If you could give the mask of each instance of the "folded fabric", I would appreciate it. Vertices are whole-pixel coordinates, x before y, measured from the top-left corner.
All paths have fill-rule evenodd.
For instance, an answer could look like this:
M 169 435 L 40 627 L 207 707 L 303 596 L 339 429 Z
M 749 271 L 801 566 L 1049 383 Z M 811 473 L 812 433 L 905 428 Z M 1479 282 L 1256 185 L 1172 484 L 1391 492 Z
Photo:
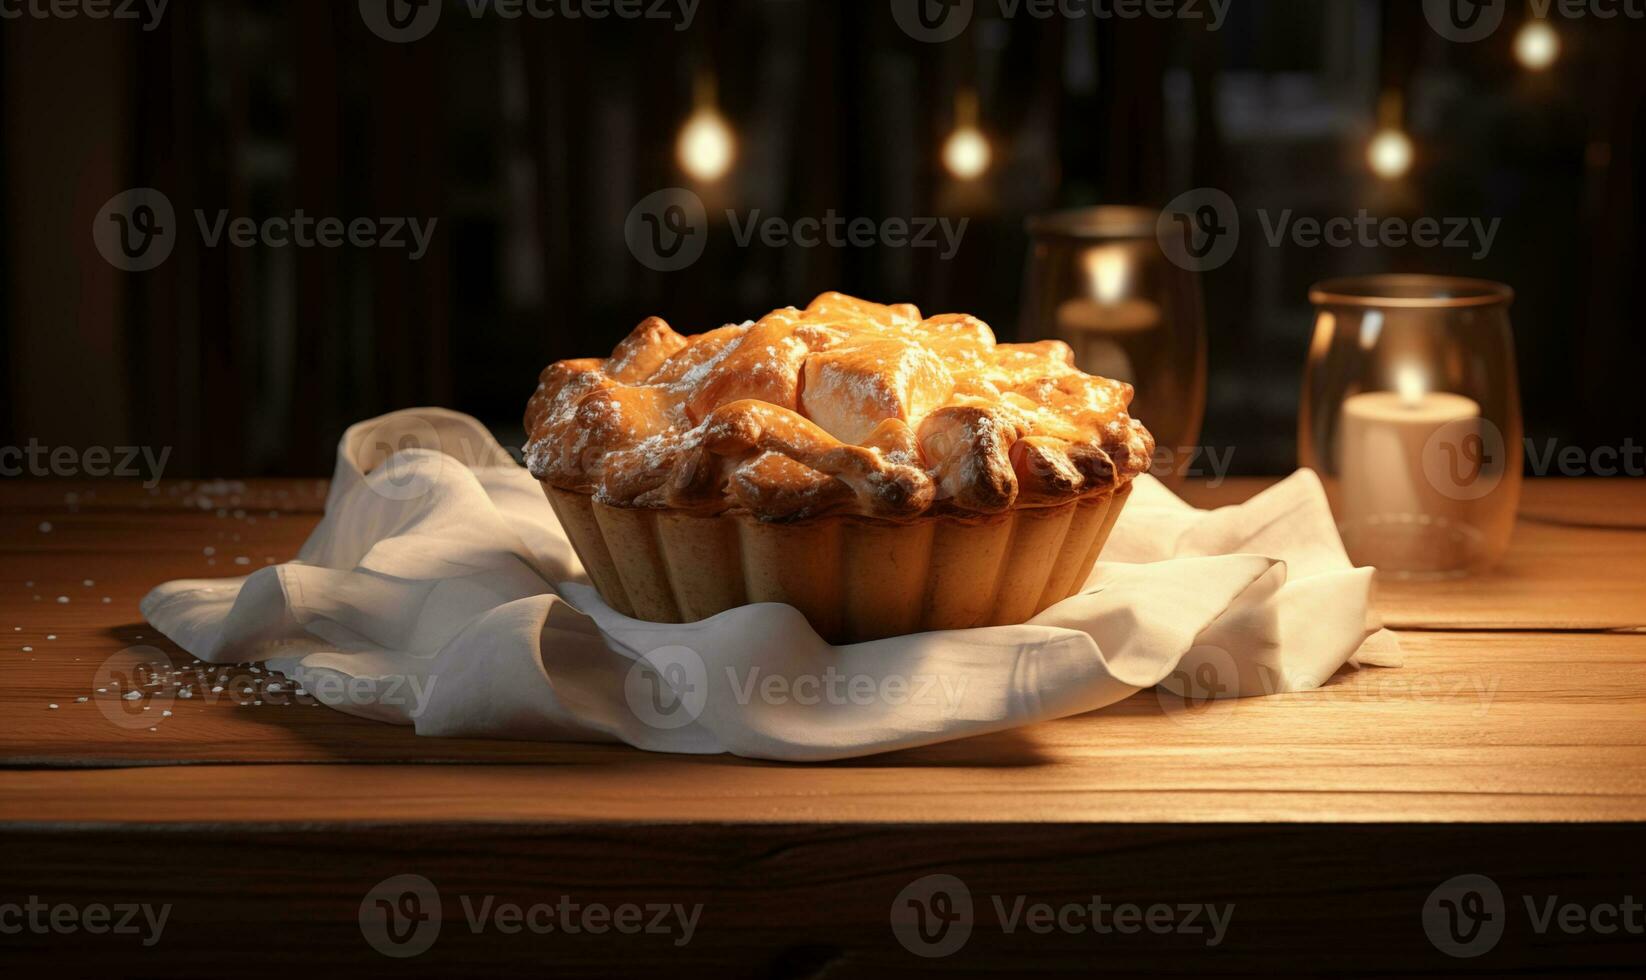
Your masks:
M 1080 592 L 1022 625 L 921 634 L 837 647 L 824 642 L 793 607 L 768 603 L 735 608 L 695 624 L 659 624 L 628 619 L 605 605 L 587 580 L 540 487 L 473 418 L 440 409 L 414 409 L 356 424 L 342 438 L 325 515 L 295 560 L 238 578 L 183 580 L 159 585 L 141 603 L 153 626 L 193 655 L 207 662 L 267 661 L 332 708 L 413 727 L 422 735 L 623 742 L 647 750 L 801 761 L 839 759 L 951 740 L 1099 709 L 1154 685 L 1188 699 L 1259 695 L 1316 688 L 1345 664 L 1395 666 L 1400 656 L 1393 634 L 1378 629 L 1370 604 L 1372 571 L 1351 567 L 1313 471 L 1300 471 L 1241 506 L 1197 511 L 1150 477 L 1142 478 L 1095 571 Z

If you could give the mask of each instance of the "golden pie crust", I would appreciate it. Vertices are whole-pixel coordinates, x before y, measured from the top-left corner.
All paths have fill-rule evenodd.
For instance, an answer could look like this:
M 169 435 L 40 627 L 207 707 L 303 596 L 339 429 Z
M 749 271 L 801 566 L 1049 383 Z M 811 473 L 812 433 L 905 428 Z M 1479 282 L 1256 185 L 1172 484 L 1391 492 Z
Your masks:
M 1071 594 L 1085 580 L 1138 474 L 1148 469 L 1154 440 L 1128 413 L 1131 385 L 1081 373 L 1062 341 L 998 345 L 986 323 L 965 314 L 924 318 L 913 305 L 886 306 L 826 292 L 803 310 L 779 309 L 756 321 L 684 337 L 655 316 L 643 322 L 605 359 L 572 359 L 548 366 L 526 410 L 527 464 L 544 489 L 603 598 L 621 613 L 658 622 L 694 621 L 742 604 L 769 601 L 793 604 L 830 641 L 853 641 L 927 630 L 1017 623 Z

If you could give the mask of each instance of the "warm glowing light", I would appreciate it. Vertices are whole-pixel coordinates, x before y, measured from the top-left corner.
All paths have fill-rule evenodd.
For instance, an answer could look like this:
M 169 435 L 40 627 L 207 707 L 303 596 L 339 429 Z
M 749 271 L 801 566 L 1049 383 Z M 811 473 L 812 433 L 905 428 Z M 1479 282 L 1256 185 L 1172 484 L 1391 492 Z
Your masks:
M 1083 255 L 1082 260 L 1092 295 L 1101 303 L 1113 305 L 1126 298 L 1131 274 L 1131 259 L 1124 249 L 1111 246 L 1090 249 Z
M 1545 20 L 1535 19 L 1527 22 L 1518 32 L 1514 41 L 1514 52 L 1517 59 L 1525 68 L 1535 71 L 1546 69 L 1556 60 L 1560 51 L 1560 38 Z
M 944 165 L 954 177 L 966 181 L 975 180 L 988 170 L 992 155 L 988 141 L 978 127 L 979 105 L 976 92 L 970 89 L 962 89 L 955 94 L 955 128 L 943 145 L 941 155 Z
M 971 126 L 957 128 L 945 142 L 942 154 L 944 164 L 951 174 L 962 180 L 972 180 L 981 176 L 988 168 L 991 158 L 991 151 L 987 140 L 979 130 Z
M 1395 387 L 1403 404 L 1409 407 L 1416 407 L 1422 400 L 1427 391 L 1428 386 L 1423 370 L 1414 366 L 1407 366 L 1398 369 L 1395 379 Z
M 1396 179 L 1405 175 L 1411 167 L 1414 152 L 1412 142 L 1406 134 L 1396 129 L 1385 129 L 1375 134 L 1368 147 L 1368 159 L 1371 167 L 1376 174 L 1385 179 Z
M 730 127 L 715 109 L 709 106 L 700 106 L 681 129 L 677 145 L 677 153 L 680 165 L 687 174 L 702 181 L 715 181 L 728 172 L 735 155 L 735 142 Z

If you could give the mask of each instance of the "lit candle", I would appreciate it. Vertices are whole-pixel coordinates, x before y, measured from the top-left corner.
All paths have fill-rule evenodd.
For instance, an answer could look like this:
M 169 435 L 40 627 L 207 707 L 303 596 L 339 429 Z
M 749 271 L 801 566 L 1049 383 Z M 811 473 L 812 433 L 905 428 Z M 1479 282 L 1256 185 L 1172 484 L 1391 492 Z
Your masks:
M 1469 501 L 1461 500 L 1455 486 L 1443 488 L 1426 471 L 1424 454 L 1467 446 L 1470 432 L 1478 433 L 1481 408 L 1476 401 L 1458 394 L 1428 391 L 1422 372 L 1409 368 L 1397 374 L 1396 390 L 1357 394 L 1346 399 L 1341 409 L 1338 470 L 1341 478 L 1339 523 L 1358 540 L 1383 525 L 1417 522 L 1448 526 L 1467 523 Z M 1479 466 L 1480 460 L 1459 459 L 1446 462 L 1465 469 Z M 1479 475 L 1459 472 L 1453 478 L 1457 483 Z
M 1061 302 L 1056 312 L 1057 331 L 1075 352 L 1078 366 L 1087 373 L 1128 381 L 1136 381 L 1133 364 L 1123 345 L 1126 340 L 1156 329 L 1162 322 L 1161 309 L 1154 302 L 1128 294 L 1132 259 L 1124 248 L 1105 246 L 1090 249 L 1083 258 L 1090 293 Z

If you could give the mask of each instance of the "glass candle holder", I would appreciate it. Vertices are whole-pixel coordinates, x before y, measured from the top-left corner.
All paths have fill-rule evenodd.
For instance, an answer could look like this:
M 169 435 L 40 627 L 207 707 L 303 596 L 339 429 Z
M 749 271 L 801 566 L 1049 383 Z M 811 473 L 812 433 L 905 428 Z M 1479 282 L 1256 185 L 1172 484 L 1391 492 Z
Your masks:
M 1479 571 L 1499 560 L 1509 544 L 1519 500 L 1524 447 L 1514 347 L 1508 312 L 1514 295 L 1506 285 L 1481 280 L 1415 275 L 1387 275 L 1325 281 L 1310 290 L 1317 317 L 1305 375 L 1299 426 L 1299 462 L 1321 475 L 1346 548 L 1354 564 L 1376 566 L 1380 574 L 1404 578 L 1452 577 Z
M 1171 481 L 1195 461 L 1206 398 L 1206 347 L 1204 317 L 1198 275 L 1169 262 L 1156 239 L 1158 211 L 1126 207 L 1097 207 L 1031 217 L 1026 224 L 1032 239 L 1019 334 L 1025 340 L 1056 338 L 1068 342 L 1082 371 L 1132 383 L 1136 392 L 1130 413 L 1145 424 L 1157 440 L 1154 475 Z

